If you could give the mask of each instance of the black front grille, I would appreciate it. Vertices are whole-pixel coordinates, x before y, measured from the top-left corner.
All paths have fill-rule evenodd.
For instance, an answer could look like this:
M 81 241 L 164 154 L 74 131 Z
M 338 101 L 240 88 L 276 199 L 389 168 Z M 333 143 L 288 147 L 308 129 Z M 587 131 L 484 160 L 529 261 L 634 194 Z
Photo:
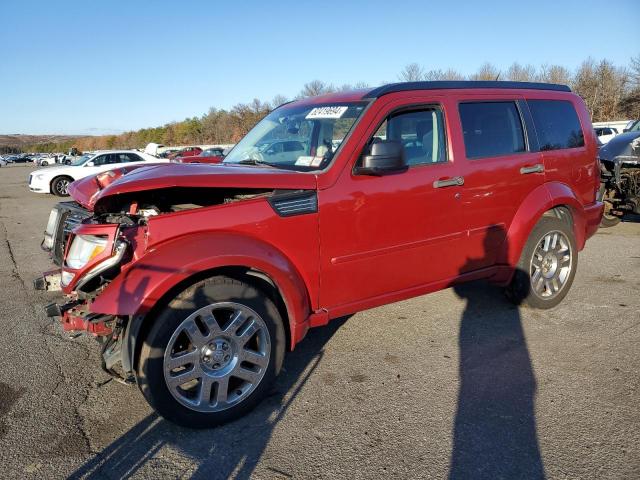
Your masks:
M 58 206 L 60 213 L 58 219 L 58 223 L 55 232 L 55 237 L 52 252 L 52 258 L 55 264 L 61 266 L 63 261 L 66 244 L 73 229 L 85 219 L 91 217 L 92 213 L 82 207 L 75 202 L 60 202 Z

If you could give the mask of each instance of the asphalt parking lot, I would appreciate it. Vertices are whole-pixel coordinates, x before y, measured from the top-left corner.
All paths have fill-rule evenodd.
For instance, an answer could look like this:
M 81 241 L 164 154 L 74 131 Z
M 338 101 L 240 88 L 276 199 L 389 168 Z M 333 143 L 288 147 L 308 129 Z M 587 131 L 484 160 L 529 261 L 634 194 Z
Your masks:
M 563 303 L 549 312 L 519 309 L 508 304 L 497 289 L 481 284 L 452 289 L 364 312 L 312 332 L 285 361 L 285 371 L 270 396 L 250 416 L 210 431 L 191 431 L 173 426 L 154 415 L 136 388 L 115 383 L 100 371 L 97 344 L 89 338 L 69 339 L 57 324 L 44 317 L 43 306 L 56 298 L 55 294 L 33 291 L 31 279 L 51 266 L 39 243 L 54 197 L 29 193 L 25 180 L 33 165 L 0 168 L 0 478 L 248 478 L 448 478 L 640 478 L 640 223 L 626 223 L 597 233 L 582 252 L 573 288 Z

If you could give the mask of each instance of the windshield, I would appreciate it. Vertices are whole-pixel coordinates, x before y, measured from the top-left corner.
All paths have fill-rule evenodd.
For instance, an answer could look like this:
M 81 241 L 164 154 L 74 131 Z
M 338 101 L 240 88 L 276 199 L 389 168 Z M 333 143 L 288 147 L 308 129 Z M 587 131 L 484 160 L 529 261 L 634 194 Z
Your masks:
M 232 149 L 224 160 L 224 164 L 243 163 L 267 164 L 274 167 L 305 171 L 322 169 L 328 166 L 338 148 L 365 108 L 366 103 L 331 103 L 333 104 L 300 106 L 293 104 L 281 107 L 273 111 L 262 120 Z
M 88 154 L 80 157 L 72 161 L 69 165 L 74 166 L 78 166 L 82 165 L 87 161 L 95 155 L 91 154 Z

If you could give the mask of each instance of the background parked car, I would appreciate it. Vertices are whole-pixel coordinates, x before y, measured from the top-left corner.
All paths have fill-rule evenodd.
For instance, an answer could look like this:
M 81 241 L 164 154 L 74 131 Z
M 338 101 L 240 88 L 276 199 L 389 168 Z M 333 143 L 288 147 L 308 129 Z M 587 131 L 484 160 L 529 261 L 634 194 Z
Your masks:
M 199 155 L 203 150 L 199 147 L 187 147 L 185 148 L 171 153 L 166 157 L 171 160 L 180 157 L 187 157 Z
M 594 129 L 598 138 L 603 144 L 606 143 L 613 138 L 619 133 L 615 128 L 611 127 L 595 127 Z
M 127 150 L 118 150 L 116 151 L 103 151 L 79 157 L 70 164 L 40 169 L 33 172 L 29 177 L 29 188 L 32 192 L 41 193 L 51 193 L 58 196 L 68 196 L 68 185 L 76 180 L 120 167 L 143 162 L 156 162 L 167 163 L 169 160 L 162 160 L 142 152 Z
M 221 163 L 224 158 L 224 152 L 223 148 L 217 147 L 212 147 L 214 148 L 209 148 L 203 151 L 198 155 L 192 156 L 183 156 L 177 157 L 173 160 L 178 163 Z

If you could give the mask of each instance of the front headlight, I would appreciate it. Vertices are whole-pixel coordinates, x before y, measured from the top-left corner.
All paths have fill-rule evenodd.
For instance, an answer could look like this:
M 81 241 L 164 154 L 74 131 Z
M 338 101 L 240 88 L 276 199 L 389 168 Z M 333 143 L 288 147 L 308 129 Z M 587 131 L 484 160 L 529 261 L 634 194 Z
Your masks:
M 45 174 L 38 174 L 34 175 L 34 177 L 36 180 L 42 180 L 44 178 Z
M 73 269 L 79 269 L 85 266 L 90 260 L 94 258 L 105 250 L 107 243 L 107 236 L 85 235 L 76 235 L 74 238 L 66 258 L 66 265 Z

